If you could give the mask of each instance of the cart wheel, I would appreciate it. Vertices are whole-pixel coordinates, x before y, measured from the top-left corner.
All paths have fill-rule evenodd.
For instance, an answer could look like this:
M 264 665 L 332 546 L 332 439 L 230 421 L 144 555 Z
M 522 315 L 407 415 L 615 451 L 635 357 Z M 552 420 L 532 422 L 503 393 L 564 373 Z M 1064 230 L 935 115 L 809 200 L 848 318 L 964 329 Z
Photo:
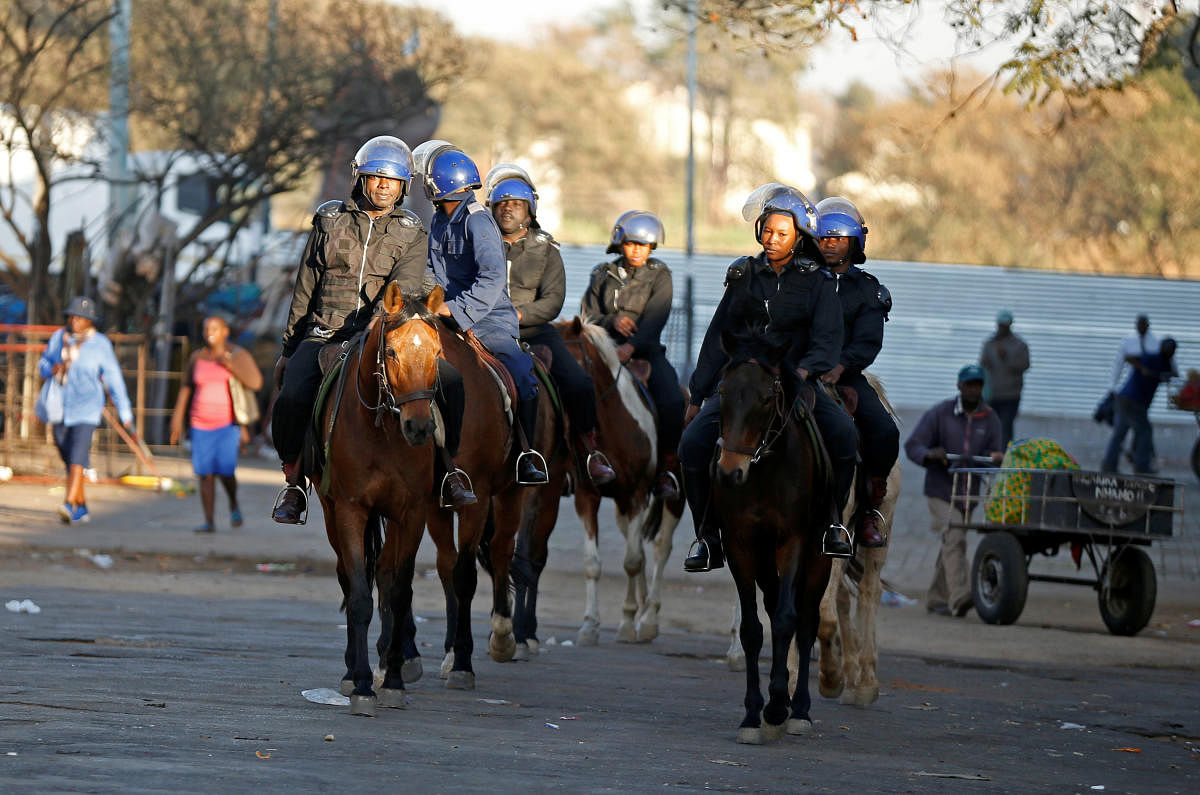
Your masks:
M 1191 466 L 1194 473 L 1199 480 L 1200 478 L 1200 438 L 1198 438 L 1192 449 L 1191 458 Z
M 1115 635 L 1133 636 L 1146 626 L 1154 610 L 1157 590 L 1154 568 L 1149 557 L 1142 549 L 1127 545 L 1114 553 L 1106 564 L 1101 580 L 1099 596 L 1099 608 L 1103 619 L 1110 632 Z
M 972 588 L 975 610 L 983 621 L 990 624 L 1008 625 L 1016 621 L 1023 609 L 1027 597 L 1028 579 L 1027 562 L 1022 546 L 1016 537 L 1006 532 L 989 532 L 982 538 L 974 557 L 972 573 Z

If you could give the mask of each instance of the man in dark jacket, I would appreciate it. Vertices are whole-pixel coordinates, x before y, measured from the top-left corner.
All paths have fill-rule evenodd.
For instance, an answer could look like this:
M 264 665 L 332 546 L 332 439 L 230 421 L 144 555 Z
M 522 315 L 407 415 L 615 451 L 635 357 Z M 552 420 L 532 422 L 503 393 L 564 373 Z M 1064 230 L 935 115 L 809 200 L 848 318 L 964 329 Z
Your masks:
M 318 208 L 298 272 L 280 356 L 275 369 L 275 381 L 280 390 L 271 415 L 272 438 L 281 459 L 287 484 L 277 500 L 272 516 L 277 523 L 299 524 L 307 508 L 304 474 L 300 470 L 301 453 L 321 376 L 318 354 L 323 345 L 348 340 L 368 325 L 387 284 L 396 280 L 405 294 L 419 294 L 425 270 L 427 236 L 416 215 L 400 207 L 411 178 L 411 153 L 402 140 L 391 136 L 379 136 L 363 144 L 352 162 L 354 186 L 348 201 L 328 201 Z M 446 447 L 453 455 L 462 415 L 461 379 L 456 379 L 457 373 L 446 372 L 439 400 L 443 405 L 446 424 Z M 453 493 L 455 506 L 474 503 L 475 497 L 458 481 Z
M 966 554 L 966 529 L 950 526 L 952 522 L 965 525 L 974 506 L 973 502 L 951 505 L 953 469 L 982 465 L 983 459 L 997 465 L 1003 458 L 1000 421 L 996 414 L 981 398 L 986 373 L 979 365 L 969 363 L 958 372 L 958 396 L 938 403 L 924 414 L 904 446 L 908 458 L 926 468 L 924 489 L 931 515 L 931 530 L 941 535 L 941 548 L 936 562 L 934 578 L 928 592 L 926 609 L 931 613 L 963 617 L 974 606 L 969 584 Z M 980 478 L 971 478 L 971 494 L 978 495 Z
M 1023 376 L 1030 366 L 1029 348 L 1023 339 L 1012 332 L 1013 314 L 1008 310 L 1001 310 L 996 317 L 996 333 L 986 341 L 981 352 L 980 363 L 988 375 L 989 402 L 1001 421 L 1003 443 L 1006 447 L 1013 437 L 1014 422 L 1018 413 L 1023 384 Z
M 892 304 L 890 294 L 876 277 L 857 266 L 866 261 L 865 250 L 867 228 L 856 207 L 843 197 L 828 197 L 817 204 L 820 245 L 825 265 L 835 277 L 835 288 L 841 303 L 844 328 L 843 342 L 838 364 L 820 377 L 823 381 L 852 389 L 858 395 L 854 418 L 862 439 L 860 446 L 864 471 L 870 482 L 871 510 L 864 514 L 857 535 L 859 546 L 880 547 L 886 543 L 881 533 L 882 514 L 879 510 L 886 496 L 888 476 L 899 455 L 899 430 L 895 420 L 862 372 L 874 362 L 882 347 L 885 323 Z
M 559 316 L 565 299 L 565 270 L 557 241 L 540 227 L 536 217 L 537 195 L 528 173 L 515 164 L 503 163 L 490 170 L 485 180 L 486 201 L 501 232 L 508 265 L 508 289 L 518 318 L 521 340 L 528 345 L 545 345 L 551 352 L 550 372 L 560 392 L 580 460 L 590 481 L 597 486 L 611 483 L 616 477 L 605 456 L 596 449 L 597 410 L 594 383 L 568 349 L 551 322 Z
M 1102 464 L 1102 471 L 1118 472 L 1118 459 L 1126 434 L 1132 429 L 1134 433 L 1133 462 L 1135 472 L 1139 474 L 1154 474 L 1158 472 L 1153 465 L 1153 434 L 1148 412 L 1159 385 L 1179 375 L 1173 360 L 1177 342 L 1168 336 L 1161 341 L 1158 352 L 1142 354 L 1131 361 L 1132 369 L 1126 381 L 1116 393 L 1115 418 L 1113 430 Z

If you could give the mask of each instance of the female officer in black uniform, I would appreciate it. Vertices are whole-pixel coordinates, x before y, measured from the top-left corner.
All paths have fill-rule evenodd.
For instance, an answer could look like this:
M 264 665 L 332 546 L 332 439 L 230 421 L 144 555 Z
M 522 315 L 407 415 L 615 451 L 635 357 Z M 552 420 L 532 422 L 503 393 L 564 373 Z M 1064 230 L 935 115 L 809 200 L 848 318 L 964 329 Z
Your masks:
M 685 430 L 679 447 L 685 490 L 698 538 L 685 562 L 685 571 L 701 572 L 724 566 L 719 529 L 706 514 L 711 486 L 711 464 L 720 429 L 720 397 L 716 390 L 728 357 L 721 347 L 722 331 L 729 330 L 744 338 L 749 336 L 773 347 L 790 342 L 791 346 L 783 361 L 803 380 L 814 379 L 837 365 L 843 335 L 842 312 L 832 276 L 820 266 L 823 261 L 817 241 L 817 209 L 797 189 L 771 182 L 752 193 L 742 211 L 746 220 L 755 220 L 755 236 L 764 249 L 756 256 L 739 258 L 728 269 L 724 293 L 706 333 L 697 366 L 691 378 L 691 403 L 685 415 Z M 816 389 L 814 417 L 832 461 L 839 512 L 844 508 L 853 479 L 858 435 L 849 416 L 821 389 Z M 849 556 L 852 538 L 842 524 L 834 522 L 824 534 L 823 552 L 831 556 Z

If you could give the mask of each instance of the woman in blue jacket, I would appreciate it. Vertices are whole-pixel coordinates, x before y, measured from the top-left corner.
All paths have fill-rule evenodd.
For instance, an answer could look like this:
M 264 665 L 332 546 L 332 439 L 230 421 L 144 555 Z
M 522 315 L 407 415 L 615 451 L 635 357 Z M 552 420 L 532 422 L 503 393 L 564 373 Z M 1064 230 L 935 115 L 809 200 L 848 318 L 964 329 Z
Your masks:
M 133 419 L 131 406 L 124 380 L 110 340 L 96 329 L 97 307 L 91 298 L 75 297 L 66 309 L 67 327 L 54 331 L 39 361 L 39 370 L 43 379 L 53 379 L 54 383 L 44 389 L 38 407 L 38 418 L 51 425 L 56 446 L 67 469 L 66 497 L 58 512 L 64 522 L 87 522 L 89 518 L 84 491 L 84 472 L 89 464 L 89 452 L 93 433 L 99 424 L 106 397 L 111 396 L 123 425 L 132 427 Z

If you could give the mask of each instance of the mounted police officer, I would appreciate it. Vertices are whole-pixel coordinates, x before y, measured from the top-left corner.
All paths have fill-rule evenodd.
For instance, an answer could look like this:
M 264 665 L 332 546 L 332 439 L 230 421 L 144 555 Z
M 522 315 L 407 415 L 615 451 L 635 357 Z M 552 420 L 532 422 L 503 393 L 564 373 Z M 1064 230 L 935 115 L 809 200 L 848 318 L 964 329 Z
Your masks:
M 863 374 L 874 361 L 882 347 L 885 323 L 892 304 L 890 294 L 875 276 L 857 267 L 866 261 L 865 250 L 867 228 L 859 211 L 848 199 L 830 196 L 817 204 L 819 243 L 826 267 L 833 274 L 843 313 L 844 337 L 838 364 L 820 377 L 822 381 L 851 389 L 857 394 L 857 406 L 854 417 L 862 439 L 861 451 L 865 473 L 869 477 L 871 510 L 865 513 L 858 534 L 858 543 L 864 547 L 881 547 L 887 543 L 879 531 L 883 518 L 879 510 L 887 492 L 887 478 L 899 455 L 899 431 L 895 421 Z
M 798 189 L 771 182 L 752 193 L 742 211 L 746 220 L 755 220 L 755 236 L 764 249 L 757 256 L 735 259 L 726 273 L 726 289 L 710 323 L 690 382 L 691 394 L 680 451 L 686 494 L 698 537 L 683 567 L 690 572 L 708 571 L 725 565 L 719 527 L 715 526 L 710 509 L 711 467 L 720 429 L 720 395 L 717 389 L 729 357 L 720 345 L 723 330 L 744 337 L 748 334 L 772 347 L 791 343 L 783 364 L 793 369 L 802 381 L 817 377 L 836 367 L 842 340 L 842 320 L 833 275 L 820 267 L 816 209 Z M 831 458 L 839 517 L 844 508 L 853 480 L 858 435 L 849 416 L 821 389 L 817 389 L 813 416 Z M 823 534 L 823 553 L 829 556 L 849 556 L 852 550 L 849 532 L 835 520 Z
M 460 149 L 443 140 L 432 140 L 418 146 L 413 155 L 427 195 L 437 208 L 429 235 L 429 265 L 436 280 L 445 290 L 445 303 L 439 312 L 450 317 L 464 333 L 470 331 L 503 363 L 515 382 L 519 399 L 517 418 L 525 440 L 517 462 L 517 481 L 524 485 L 540 485 L 548 482 L 543 456 L 529 448 L 528 440 L 535 438 L 538 386 L 531 357 L 518 343 L 518 320 L 506 284 L 506 260 L 500 232 L 493 217 L 475 198 L 473 190 L 483 186 L 476 165 Z
M 411 179 L 411 154 L 405 142 L 391 136 L 378 136 L 364 143 L 352 161 L 353 188 L 349 200 L 327 202 L 318 207 L 297 276 L 280 357 L 275 368 L 275 381 L 280 390 L 272 414 L 272 437 L 282 462 L 287 485 L 277 500 L 272 518 L 279 523 L 298 524 L 307 507 L 304 473 L 300 471 L 300 459 L 322 373 L 317 358 L 322 345 L 346 341 L 368 325 L 386 285 L 395 280 L 406 294 L 420 294 L 425 270 L 427 236 L 416 215 L 400 207 Z M 463 407 L 461 378 L 439 361 L 439 380 L 443 380 L 439 401 L 443 403 L 448 449 L 455 451 Z M 456 505 L 473 504 L 475 496 L 460 481 L 452 491 Z
M 576 447 L 588 477 L 595 487 L 611 483 L 616 477 L 605 456 L 596 449 L 597 410 L 593 381 L 571 354 L 551 322 L 560 314 L 565 298 L 565 270 L 557 241 L 540 227 L 536 217 L 537 195 L 534 184 L 526 171 L 515 164 L 503 163 L 491 168 L 485 180 L 485 201 L 497 223 L 503 239 L 508 269 L 508 290 L 517 314 L 521 340 L 528 345 L 545 345 L 551 352 L 550 372 L 562 395 L 562 402 L 569 417 Z
M 666 264 L 650 255 L 665 238 L 662 222 L 650 212 L 631 210 L 621 215 L 614 224 L 607 253 L 621 254 L 616 260 L 597 265 L 593 270 L 581 306 L 584 315 L 607 330 L 618 346 L 617 351 L 620 361 L 625 362 L 634 357 L 647 361 L 651 369 L 647 388 L 657 414 L 658 436 L 658 476 L 653 493 L 666 499 L 678 499 L 680 491 L 675 471 L 678 467 L 677 447 L 682 430 L 684 403 L 677 373 L 666 356 L 660 337 L 671 311 L 673 296 L 672 274 Z

